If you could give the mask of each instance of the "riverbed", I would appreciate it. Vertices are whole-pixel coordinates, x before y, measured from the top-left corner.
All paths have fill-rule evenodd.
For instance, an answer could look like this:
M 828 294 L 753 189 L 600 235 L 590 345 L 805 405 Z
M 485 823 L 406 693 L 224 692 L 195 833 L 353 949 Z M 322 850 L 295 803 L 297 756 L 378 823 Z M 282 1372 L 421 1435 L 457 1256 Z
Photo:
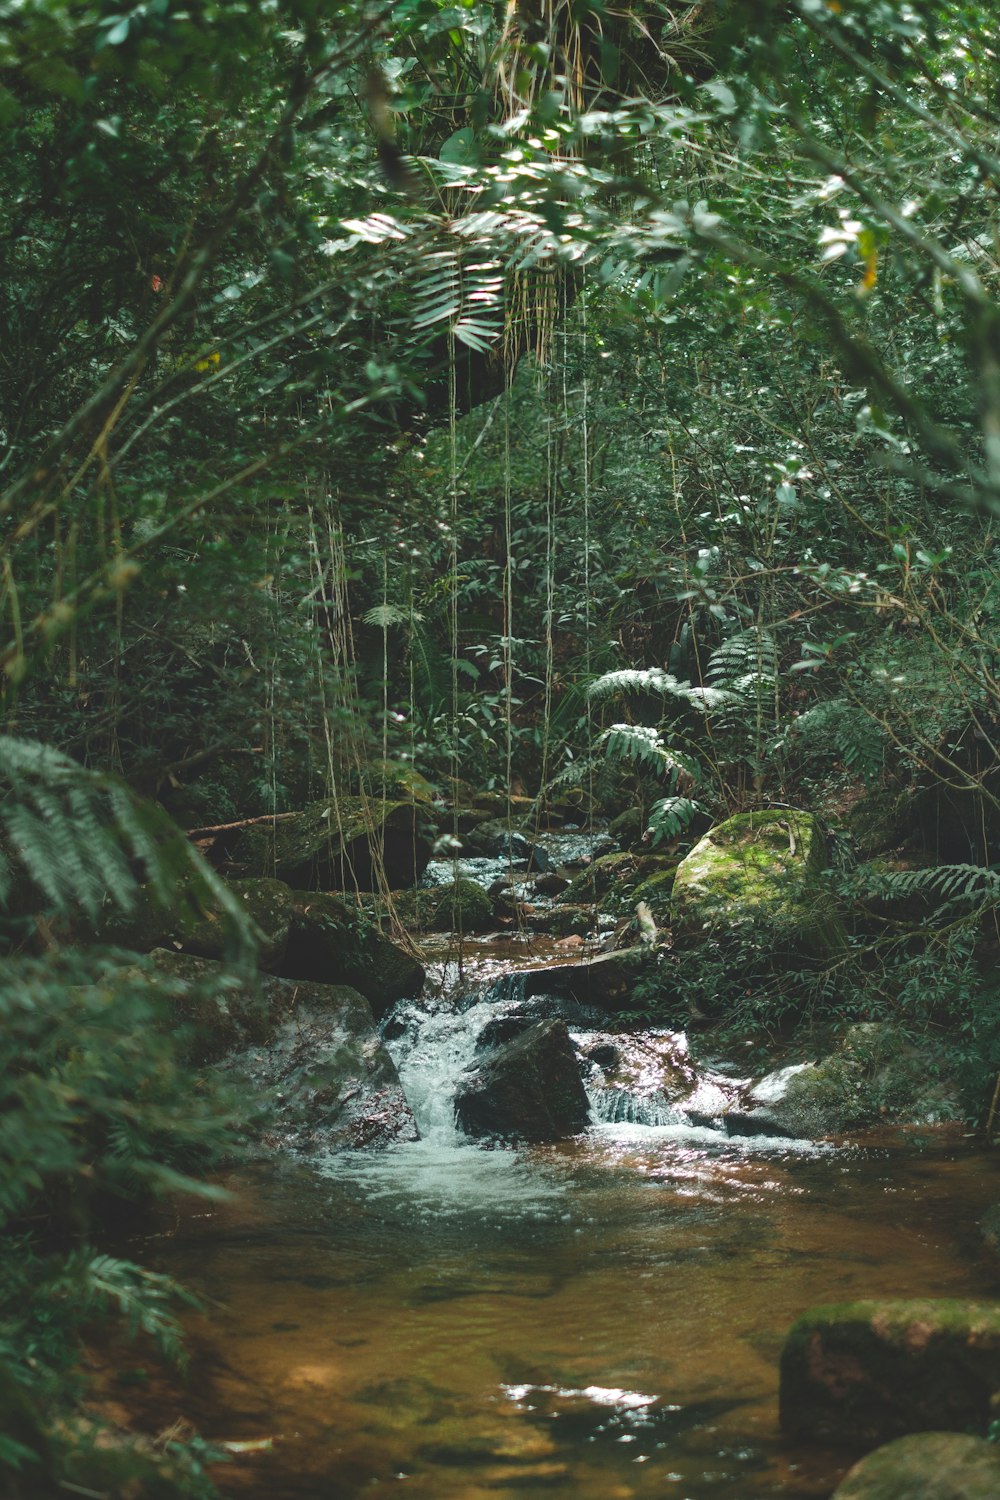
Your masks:
M 845 1143 L 732 1138 L 690 1123 L 597 1125 L 573 1140 L 527 1149 L 489 1149 L 460 1138 L 445 1106 L 424 1102 L 423 1140 L 383 1152 L 255 1164 L 228 1176 L 229 1201 L 191 1211 L 142 1249 L 203 1299 L 206 1312 L 189 1318 L 193 1370 L 180 1405 L 207 1438 L 240 1448 L 216 1474 L 223 1492 L 249 1500 L 349 1500 L 386 1493 L 430 1500 L 571 1496 L 576 1500 L 816 1500 L 829 1496 L 853 1455 L 786 1445 L 777 1426 L 778 1361 L 785 1332 L 798 1314 L 815 1303 L 868 1297 L 996 1295 L 997 1278 L 974 1230 L 985 1205 L 1000 1198 L 997 1163 L 952 1126 Z

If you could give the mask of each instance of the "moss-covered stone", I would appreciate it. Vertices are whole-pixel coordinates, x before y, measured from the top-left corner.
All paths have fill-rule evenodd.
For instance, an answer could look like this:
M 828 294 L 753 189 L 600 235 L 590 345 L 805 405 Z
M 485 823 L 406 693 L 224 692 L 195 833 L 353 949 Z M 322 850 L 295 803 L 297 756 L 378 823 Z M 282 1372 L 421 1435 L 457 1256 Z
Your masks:
M 888 1300 L 826 1305 L 811 1309 L 790 1329 L 781 1358 L 781 1425 L 788 1437 L 865 1448 L 913 1432 L 933 1430 L 986 1433 L 992 1414 L 991 1400 L 1000 1389 L 1000 1302 L 929 1300 Z
M 813 1138 L 844 1133 L 882 1123 L 928 1124 L 962 1117 L 958 1083 L 940 1071 L 940 1048 L 912 1041 L 891 1024 L 870 1022 L 851 1025 L 831 1052 L 821 1060 L 789 1073 L 779 1097 L 773 1097 L 766 1078 L 759 1087 L 768 1121 L 779 1127 L 778 1133 Z
M 671 906 L 676 934 L 686 939 L 701 938 L 706 932 L 716 937 L 753 941 L 777 959 L 792 958 L 830 959 L 845 950 L 844 925 L 820 876 L 826 862 L 825 840 L 812 815 L 782 808 L 735 815 L 710 831 L 677 866 Z
M 560 899 L 562 903 L 579 905 L 585 903 L 598 904 L 615 915 L 634 912 L 638 887 L 657 875 L 670 874 L 671 883 L 678 862 L 668 856 L 651 854 L 639 855 L 628 852 L 621 852 L 603 855 L 595 859 L 574 877 Z
M 378 888 L 377 869 L 381 863 L 390 888 L 413 886 L 430 858 L 435 828 L 427 809 L 417 802 L 344 797 L 314 802 L 300 812 L 281 816 L 243 828 L 227 852 L 230 869 L 244 876 L 275 876 L 298 888 L 322 890 L 359 888 L 366 891 Z
M 461 877 L 433 893 L 437 898 L 428 916 L 428 926 L 435 931 L 458 931 L 472 933 L 488 931 L 495 925 L 493 903 L 486 889 L 476 881 Z
M 995 1500 L 1000 1494 L 1000 1451 L 996 1444 L 979 1437 L 954 1433 L 929 1432 L 903 1437 L 873 1451 L 852 1468 L 834 1493 L 832 1500 Z
M 180 882 L 174 887 L 170 904 L 163 905 L 149 888 L 141 888 L 129 913 L 110 908 L 94 927 L 78 917 L 72 925 L 71 937 L 80 943 L 93 940 L 141 953 L 168 946 L 199 957 L 221 959 L 226 955 L 231 935 L 223 909 L 208 902 L 204 896 L 196 897 L 193 882 Z M 229 881 L 229 889 L 250 916 L 258 947 L 258 961 L 266 967 L 278 961 L 285 950 L 292 914 L 292 893 L 285 883 L 271 878 Z
M 672 895 L 676 877 L 677 865 L 675 861 L 670 866 L 660 870 L 640 882 L 631 892 L 634 902 L 644 901 L 650 909 L 658 925 L 668 925 L 672 912 Z
M 327 984 L 347 984 L 361 991 L 379 1017 L 399 999 L 418 996 L 423 985 L 425 971 L 417 959 L 370 922 L 363 912 L 332 893 L 297 891 L 292 893 L 293 915 L 285 955 L 276 970 L 281 976 Z
M 656 954 L 646 946 L 619 950 L 579 962 L 545 965 L 522 971 L 525 997 L 544 993 L 567 997 L 581 1005 L 596 1007 L 604 1011 L 629 1010 L 636 985 L 652 976 L 657 968 Z
M 612 819 L 608 826 L 608 833 L 623 850 L 630 850 L 640 846 L 646 829 L 647 820 L 639 807 L 630 807 Z
M 528 921 L 531 928 L 536 932 L 550 934 L 557 937 L 577 936 L 584 937 L 594 930 L 597 921 L 594 906 L 568 906 L 558 905 L 548 909 L 540 909 L 533 911 Z

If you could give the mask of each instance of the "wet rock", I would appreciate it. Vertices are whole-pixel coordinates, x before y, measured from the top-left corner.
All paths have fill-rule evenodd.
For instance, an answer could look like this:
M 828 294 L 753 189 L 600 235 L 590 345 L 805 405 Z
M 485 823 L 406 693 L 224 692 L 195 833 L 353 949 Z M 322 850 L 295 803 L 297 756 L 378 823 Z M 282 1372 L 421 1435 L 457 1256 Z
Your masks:
M 571 1040 L 564 1020 L 540 1021 L 488 1057 L 464 1079 L 455 1097 L 455 1113 L 462 1128 L 472 1136 L 537 1142 L 560 1139 L 583 1131 L 589 1122 L 589 1108 Z
M 252 1082 L 255 1091 L 267 1090 L 271 1102 L 261 1130 L 265 1143 L 292 1145 L 299 1149 L 355 1149 L 417 1139 L 418 1133 L 390 1055 L 375 1031 L 371 1009 L 361 993 L 347 986 L 295 982 L 266 976 L 262 985 L 275 1027 L 267 1041 L 231 1055 L 221 1066 L 230 1073 Z
M 508 858 L 518 863 L 526 863 L 528 870 L 542 872 L 551 870 L 551 861 L 545 850 L 539 845 L 533 843 L 522 833 L 510 827 L 505 819 L 496 818 L 482 823 L 471 832 L 468 838 L 469 846 L 481 854 L 493 858 Z
M 622 1060 L 622 1054 L 617 1046 L 609 1042 L 602 1042 L 587 1048 L 585 1054 L 589 1061 L 606 1071 L 617 1068 Z
M 429 862 L 435 830 L 428 811 L 420 802 L 344 797 L 314 802 L 300 812 L 278 815 L 217 836 L 210 855 L 235 873 L 247 876 L 272 876 L 285 880 L 290 886 L 312 890 L 378 889 L 376 870 L 381 862 L 389 888 L 412 887 Z
M 727 1110 L 722 1118 L 727 1135 L 731 1137 L 770 1137 L 796 1139 L 796 1133 L 781 1117 L 772 1110 L 765 1108 L 756 1108 L 748 1110 Z
M 774 960 L 835 957 L 845 949 L 844 925 L 820 876 L 826 862 L 825 843 L 815 818 L 805 813 L 780 808 L 736 815 L 711 830 L 678 865 L 672 897 L 675 932 L 682 938 L 702 941 L 705 933 L 731 941 L 750 941 Z
M 620 950 L 576 963 L 553 964 L 523 971 L 526 995 L 545 993 L 567 996 L 585 1006 L 594 1006 L 602 1010 L 628 1009 L 636 983 L 656 972 L 656 955 L 647 947 Z
M 995 1500 L 1000 1494 L 1000 1451 L 995 1444 L 978 1437 L 947 1432 L 927 1432 L 901 1438 L 874 1451 L 851 1469 L 835 1492 L 831 1500 Z
M 593 931 L 597 924 L 597 915 L 594 907 L 582 906 L 567 906 L 559 905 L 546 910 L 537 910 L 532 914 L 531 925 L 534 931 L 560 937 L 577 937 L 581 939 Z
M 557 896 L 563 893 L 570 885 L 570 880 L 554 871 L 539 875 L 533 882 L 534 891 L 540 895 L 549 896 Z
M 936 1051 L 903 1036 L 889 1023 L 859 1023 L 848 1028 L 833 1052 L 814 1063 L 794 1065 L 777 1070 L 755 1085 L 749 1096 L 750 1105 L 763 1107 L 771 1120 L 781 1127 L 776 1133 L 812 1138 L 842 1134 L 879 1123 L 933 1123 L 962 1116 L 957 1084 L 939 1075 L 940 1058 Z
M 789 1331 L 781 1359 L 781 1425 L 788 1437 L 857 1447 L 874 1445 L 912 1432 L 941 1430 L 985 1433 L 992 1416 L 991 1399 L 1000 1389 L 1000 1304 L 945 1299 L 901 1301 L 885 1300 L 821 1306 L 808 1311 Z
M 293 915 L 286 950 L 280 964 L 271 966 L 284 978 L 308 980 L 324 984 L 345 984 L 360 990 L 379 1017 L 398 1000 L 419 995 L 426 972 L 415 957 L 385 935 L 358 910 L 334 894 L 298 891 L 292 893 Z

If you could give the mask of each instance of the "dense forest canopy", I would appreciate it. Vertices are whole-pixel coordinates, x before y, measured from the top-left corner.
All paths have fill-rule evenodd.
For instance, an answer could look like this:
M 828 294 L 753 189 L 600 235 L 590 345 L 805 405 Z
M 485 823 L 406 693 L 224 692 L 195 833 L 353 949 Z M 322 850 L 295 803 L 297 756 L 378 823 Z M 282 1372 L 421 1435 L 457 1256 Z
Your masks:
M 451 801 L 468 785 L 614 813 L 635 805 L 653 848 L 683 849 L 713 821 L 757 807 L 808 806 L 845 842 L 904 818 L 920 829 L 947 918 L 926 946 L 865 942 L 837 961 L 837 995 L 865 1011 L 876 991 L 924 1021 L 948 986 L 952 1009 L 980 994 L 982 920 L 995 906 L 1000 827 L 997 511 L 1000 507 L 1000 246 L 997 211 L 1000 75 L 992 7 L 972 0 L 672 0 L 643 9 L 549 0 L 537 4 L 148 1 L 126 8 L 81 0 L 0 2 L 0 661 L 5 724 L 0 751 L 10 973 L 0 984 L 18 1126 L 37 1147 L 0 1140 L 14 1186 L 0 1195 L 10 1287 L 0 1368 L 22 1415 L 0 1455 L 28 1475 L 56 1441 L 39 1412 L 67 1376 L 23 1290 L 66 1309 L 70 1284 L 128 1311 L 170 1345 L 157 1279 L 85 1252 L 94 1199 L 190 1187 L 229 1142 L 230 1100 L 191 1099 L 182 1064 L 149 1026 L 145 991 L 111 986 L 102 949 L 63 949 L 16 898 L 24 867 L 55 915 L 134 904 L 138 884 L 221 902 L 237 951 L 249 934 L 225 887 L 178 832 L 295 811 L 315 797 L 395 794 Z M 59 1274 L 30 1245 L 29 1209 L 53 1181 L 74 1189 L 51 1213 Z M 984 999 L 964 1018 L 986 1077 L 996 1065 L 997 1028 Z M 104 1076 L 108 1029 L 148 1041 Z M 50 1069 L 44 1089 L 19 1061 L 34 1049 Z M 93 1042 L 82 1057 L 66 1041 L 83 1024 Z

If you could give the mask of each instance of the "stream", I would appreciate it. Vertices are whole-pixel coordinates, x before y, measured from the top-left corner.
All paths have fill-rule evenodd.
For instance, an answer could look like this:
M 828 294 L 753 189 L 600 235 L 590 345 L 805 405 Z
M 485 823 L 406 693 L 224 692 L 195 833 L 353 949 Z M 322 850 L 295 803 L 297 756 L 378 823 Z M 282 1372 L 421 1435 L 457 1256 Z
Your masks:
M 422 1139 L 386 1150 L 257 1163 L 229 1174 L 230 1200 L 189 1211 L 142 1252 L 200 1296 L 206 1311 L 188 1318 L 192 1373 L 181 1405 L 206 1437 L 240 1449 L 216 1476 L 223 1492 L 253 1500 L 348 1500 L 385 1493 L 430 1500 L 568 1496 L 576 1500 L 819 1500 L 830 1495 L 853 1455 L 785 1444 L 777 1427 L 778 1362 L 785 1333 L 798 1314 L 815 1303 L 870 1297 L 994 1295 L 997 1278 L 974 1229 L 986 1205 L 1000 1198 L 997 1163 L 951 1127 L 867 1137 L 847 1144 L 725 1135 L 711 1120 L 735 1082 L 731 1071 L 692 1065 L 683 1035 L 651 1033 L 646 1044 L 669 1051 L 691 1080 L 684 1105 L 666 1108 L 652 1096 L 609 1097 L 592 1070 L 592 1128 L 574 1139 L 528 1148 L 490 1148 L 464 1139 L 454 1123 L 451 1094 L 485 1024 L 517 1002 L 516 968 L 537 957 L 540 945 L 469 941 L 459 976 L 453 951 L 439 948 L 428 999 L 402 1003 L 384 1028 Z M 583 1052 L 593 1039 L 570 1025 Z

